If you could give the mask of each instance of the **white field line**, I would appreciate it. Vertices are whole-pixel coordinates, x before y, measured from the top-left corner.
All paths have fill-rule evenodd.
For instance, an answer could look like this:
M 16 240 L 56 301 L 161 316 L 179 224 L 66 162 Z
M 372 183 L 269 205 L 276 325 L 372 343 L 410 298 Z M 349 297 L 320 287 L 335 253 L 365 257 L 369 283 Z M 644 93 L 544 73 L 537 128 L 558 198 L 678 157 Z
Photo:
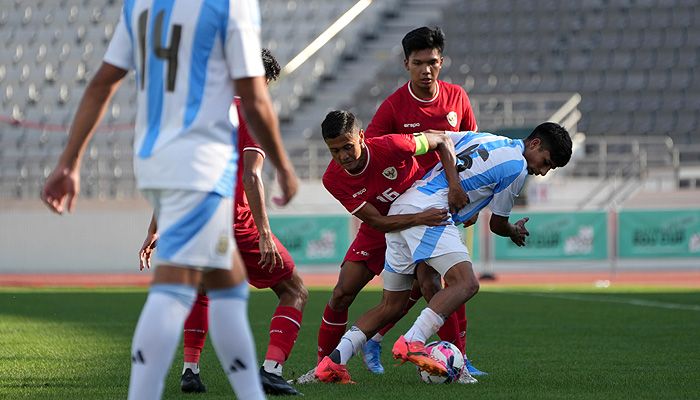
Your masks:
M 678 310 L 693 311 L 700 312 L 700 305 L 683 304 L 662 302 L 637 299 L 625 299 L 613 297 L 597 295 L 584 295 L 548 293 L 533 293 L 521 292 L 497 291 L 500 293 L 526 296 L 561 299 L 579 301 L 610 303 L 622 304 L 636 306 L 667 309 Z

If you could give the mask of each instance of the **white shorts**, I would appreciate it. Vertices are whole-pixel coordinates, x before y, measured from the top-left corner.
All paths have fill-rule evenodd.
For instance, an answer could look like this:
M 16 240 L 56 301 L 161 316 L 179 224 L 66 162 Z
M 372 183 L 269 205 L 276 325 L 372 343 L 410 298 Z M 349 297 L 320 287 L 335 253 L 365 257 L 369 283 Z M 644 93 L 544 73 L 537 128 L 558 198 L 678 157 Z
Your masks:
M 452 253 L 462 254 L 459 258 L 469 262 L 468 250 L 461 239 L 460 230 L 457 226 L 452 224 L 441 226 L 415 226 L 402 231 L 386 233 L 387 246 L 384 270 L 391 272 L 408 275 L 413 275 L 417 264 L 424 260 L 443 276 L 454 264 L 448 266 L 443 263 L 434 263 L 437 265 L 431 265 L 430 259 Z
M 188 190 L 162 189 L 145 189 L 141 192 L 154 208 L 159 235 L 154 260 L 155 264 L 173 264 L 196 268 L 207 268 L 230 269 L 232 265 L 232 254 L 235 248 L 235 242 L 233 238 L 233 218 L 232 199 L 213 192 L 204 192 Z

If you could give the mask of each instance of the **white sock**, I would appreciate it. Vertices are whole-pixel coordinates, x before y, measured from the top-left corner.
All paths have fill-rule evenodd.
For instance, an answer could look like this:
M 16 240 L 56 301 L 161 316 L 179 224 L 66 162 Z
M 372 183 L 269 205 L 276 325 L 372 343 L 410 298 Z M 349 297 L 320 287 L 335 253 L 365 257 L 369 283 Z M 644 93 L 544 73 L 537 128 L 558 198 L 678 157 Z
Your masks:
M 417 318 L 413 325 L 404 336 L 408 342 L 419 341 L 425 343 L 427 339 L 437 332 L 444 323 L 444 319 L 439 315 L 429 308 L 426 307 Z
M 377 333 L 370 339 L 373 341 L 378 342 L 376 343 L 381 343 L 383 339 L 384 336 L 378 333 Z
M 278 362 L 273 360 L 269 360 L 265 359 L 263 363 L 263 369 L 267 372 L 275 374 L 279 376 L 282 376 L 283 365 Z
M 353 355 L 360 351 L 366 342 L 367 340 L 366 335 L 356 327 L 352 326 L 343 336 L 336 348 L 340 354 L 340 364 L 345 365 Z
M 248 321 L 247 308 L 248 286 L 246 281 L 234 287 L 220 290 L 209 291 L 208 295 L 210 299 L 209 316 L 209 331 L 215 350 L 223 368 L 238 399 L 265 400 L 257 366 L 254 342 Z
M 194 363 L 186 362 L 183 365 L 183 369 L 182 374 L 184 374 L 187 369 L 191 369 L 194 374 L 199 374 L 199 372 L 200 372 L 198 363 Z
M 132 363 L 128 399 L 132 400 L 143 399 L 160 399 L 163 391 L 165 377 L 173 360 L 184 322 L 189 313 L 195 298 L 196 292 L 194 288 L 184 285 L 158 284 L 152 286 L 139 318 L 133 338 L 131 351 Z

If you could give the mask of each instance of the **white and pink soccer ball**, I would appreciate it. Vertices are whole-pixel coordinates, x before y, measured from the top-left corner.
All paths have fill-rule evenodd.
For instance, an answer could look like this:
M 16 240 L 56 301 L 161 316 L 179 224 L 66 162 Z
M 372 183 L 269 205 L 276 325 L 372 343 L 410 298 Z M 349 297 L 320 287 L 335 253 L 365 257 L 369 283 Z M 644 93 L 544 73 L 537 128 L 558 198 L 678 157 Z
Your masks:
M 444 341 L 435 341 L 426 345 L 426 350 L 433 358 L 443 362 L 452 374 L 446 376 L 432 375 L 422 370 L 418 370 L 421 380 L 427 383 L 435 384 L 448 383 L 458 379 L 464 368 L 464 359 L 460 350 L 452 343 Z

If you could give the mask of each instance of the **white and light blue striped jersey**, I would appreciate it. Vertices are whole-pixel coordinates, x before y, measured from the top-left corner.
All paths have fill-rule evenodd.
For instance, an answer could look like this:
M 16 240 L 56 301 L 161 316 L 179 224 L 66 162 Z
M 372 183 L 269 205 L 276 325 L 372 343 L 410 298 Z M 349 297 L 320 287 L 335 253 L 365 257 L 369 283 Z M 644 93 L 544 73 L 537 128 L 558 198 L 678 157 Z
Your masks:
M 490 203 L 491 212 L 500 216 L 509 216 L 515 200 L 523 187 L 527 173 L 527 164 L 523 154 L 525 147 L 523 141 L 486 133 L 470 132 L 448 133 L 455 144 L 460 181 L 471 202 L 451 218 L 455 224 L 463 223 Z M 390 215 L 399 210 L 401 205 L 409 205 L 424 210 L 431 208 L 448 208 L 448 184 L 442 164 L 438 163 L 432 170 L 394 201 Z
M 257 0 L 125 0 L 121 17 L 104 58 L 105 62 L 123 69 L 135 69 L 137 89 L 137 111 L 134 146 L 134 169 L 139 188 L 213 191 L 226 196 L 232 196 L 237 161 L 236 148 L 238 120 L 229 120 L 228 110 L 234 99 L 233 79 L 264 75 L 260 43 L 260 15 Z

